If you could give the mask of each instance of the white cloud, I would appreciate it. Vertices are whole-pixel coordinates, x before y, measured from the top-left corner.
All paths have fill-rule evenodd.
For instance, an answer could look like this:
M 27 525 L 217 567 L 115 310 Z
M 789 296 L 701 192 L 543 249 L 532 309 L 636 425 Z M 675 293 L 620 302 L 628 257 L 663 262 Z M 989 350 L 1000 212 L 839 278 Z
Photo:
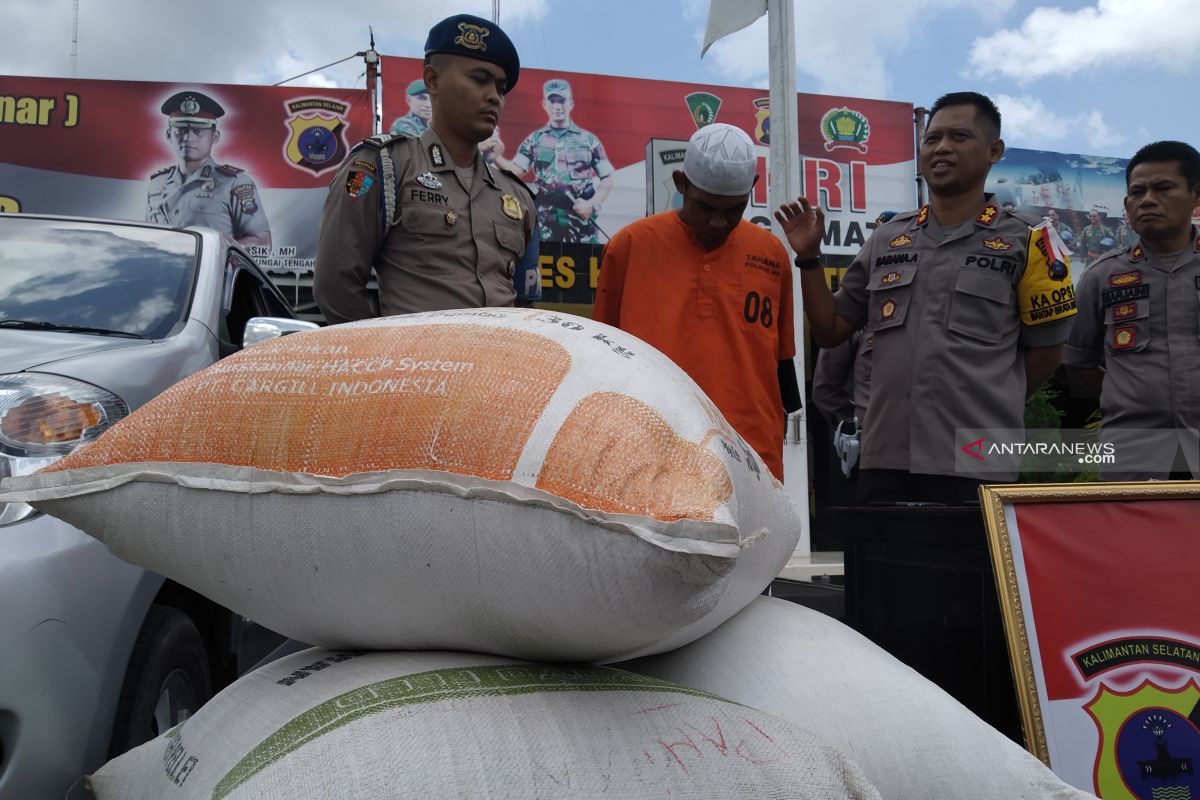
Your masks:
M 1068 116 L 1057 113 L 1048 108 L 1042 100 L 1025 95 L 1016 97 L 1000 93 L 993 98 L 1002 115 L 1003 137 L 1007 145 L 1035 149 L 1051 149 L 1057 143 L 1082 134 L 1094 151 L 1100 152 L 1123 141 L 1125 137 L 1113 130 L 1098 110 Z
M 1068 12 L 1056 7 L 1038 7 L 1031 12 L 1017 29 L 1007 29 L 975 40 L 970 53 L 971 74 L 978 76 L 1000 73 L 1024 83 L 1043 77 L 1059 77 L 1132 59 L 1140 66 L 1153 65 L 1180 72 L 1187 72 L 1200 57 L 1196 42 L 1200 37 L 1200 14 L 1194 0 L 1098 0 L 1095 5 Z
M 78 70 L 79 78 L 271 84 L 365 50 L 369 44 L 368 25 L 374 30 L 377 51 L 391 55 L 419 55 L 429 27 L 447 15 L 463 12 L 490 18 L 493 5 L 487 0 L 461 0 L 451 3 L 422 0 L 363 0 L 350 6 L 303 0 L 210 0 L 200 8 L 175 0 L 107 0 L 79 3 Z M 0 74 L 71 77 L 72 0 L 3 0 L 4 24 L 0 26 Z M 551 0 L 504 0 L 500 23 L 511 34 L 522 26 L 542 20 L 548 12 Z M 363 60 L 358 58 L 296 82 L 319 86 L 362 86 Z
M 903 52 L 918 29 L 927 29 L 935 15 L 950 9 L 966 9 L 994 22 L 1016 1 L 1004 0 L 982 4 L 968 0 L 919 0 L 890 4 L 883 13 L 877 0 L 840 0 L 834 3 L 796 3 L 796 68 L 816 80 L 815 92 L 869 98 L 889 98 L 892 86 L 886 58 Z M 749 27 L 717 42 L 704 59 L 716 61 L 718 72 L 727 78 L 726 83 L 766 85 L 768 77 L 767 20 L 761 19 Z M 708 0 L 685 0 L 685 18 L 696 24 L 696 48 L 698 53 L 708 6 Z

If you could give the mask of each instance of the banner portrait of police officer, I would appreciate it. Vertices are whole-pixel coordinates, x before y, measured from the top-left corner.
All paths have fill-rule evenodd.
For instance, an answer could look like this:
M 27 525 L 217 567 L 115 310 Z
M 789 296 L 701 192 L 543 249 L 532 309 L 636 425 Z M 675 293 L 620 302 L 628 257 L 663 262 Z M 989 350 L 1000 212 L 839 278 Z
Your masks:
M 228 235 L 244 245 L 271 246 L 271 232 L 258 187 L 245 169 L 228 164 L 217 164 L 212 151 L 221 138 L 217 120 L 225 114 L 224 108 L 212 98 L 198 91 L 186 90 L 172 95 L 160 107 L 167 120 L 166 137 L 177 157 L 177 162 L 150 175 L 145 221 L 180 227 L 194 225 L 210 227 Z

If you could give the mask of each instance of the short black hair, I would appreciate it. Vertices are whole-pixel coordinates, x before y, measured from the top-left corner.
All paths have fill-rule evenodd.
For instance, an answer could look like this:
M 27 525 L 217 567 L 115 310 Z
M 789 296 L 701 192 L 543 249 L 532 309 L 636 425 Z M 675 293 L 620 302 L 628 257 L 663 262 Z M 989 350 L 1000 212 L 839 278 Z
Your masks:
M 1128 186 L 1133 169 L 1139 164 L 1146 162 L 1158 163 L 1165 162 L 1177 162 L 1181 174 L 1185 179 L 1189 189 L 1200 183 L 1200 153 L 1193 147 L 1183 142 L 1170 140 L 1164 140 L 1151 143 L 1140 148 L 1128 162 L 1126 170 L 1126 185 Z
M 977 92 L 964 91 L 948 93 L 938 98 L 933 105 L 929 115 L 930 123 L 938 112 L 944 108 L 953 106 L 970 105 L 975 107 L 977 121 L 981 118 L 992 128 L 995 138 L 999 139 L 1001 132 L 1001 115 L 998 109 L 991 99 Z

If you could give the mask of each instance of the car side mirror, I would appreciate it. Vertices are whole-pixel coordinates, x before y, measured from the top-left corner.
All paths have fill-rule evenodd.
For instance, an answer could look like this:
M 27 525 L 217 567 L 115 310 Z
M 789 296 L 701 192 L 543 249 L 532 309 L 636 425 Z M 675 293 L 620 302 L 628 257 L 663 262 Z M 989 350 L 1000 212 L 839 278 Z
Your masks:
M 243 335 L 243 347 L 247 347 L 279 337 L 299 332 L 320 329 L 319 325 L 313 322 L 295 319 L 271 317 L 253 317 L 246 323 Z

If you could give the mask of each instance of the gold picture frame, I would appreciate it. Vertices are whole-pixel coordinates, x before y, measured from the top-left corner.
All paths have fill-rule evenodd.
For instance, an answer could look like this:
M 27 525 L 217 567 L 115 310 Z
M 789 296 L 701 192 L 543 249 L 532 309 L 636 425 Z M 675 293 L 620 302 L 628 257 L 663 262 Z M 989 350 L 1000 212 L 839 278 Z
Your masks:
M 1174 524 L 1178 514 L 1191 521 L 1192 505 L 1173 503 L 1134 507 L 1129 504 L 1151 501 L 1200 500 L 1200 481 L 1163 481 L 1159 482 L 982 486 L 979 493 L 1026 742 L 1027 749 L 1063 778 L 1067 772 L 1076 776 L 1076 786 L 1084 765 L 1055 763 L 1054 753 L 1079 749 L 1059 746 L 1048 740 L 1044 703 L 1048 695 L 1041 684 L 1047 670 L 1065 672 L 1064 663 L 1071 663 L 1070 649 L 1043 650 L 1038 640 L 1039 632 L 1029 630 L 1030 620 L 1037 618 L 1025 562 L 1013 556 L 1016 551 L 1028 558 L 1039 552 L 1017 522 L 1019 514 L 1035 519 L 1038 511 L 1024 511 L 1025 507 L 1047 504 L 1095 504 L 1087 514 L 1079 513 L 1082 528 L 1090 515 L 1093 519 L 1091 528 L 1077 532 L 1082 538 L 1096 535 L 1094 520 L 1114 513 L 1117 520 L 1142 519 L 1155 536 L 1170 536 L 1179 525 L 1173 524 L 1170 532 L 1153 526 L 1157 508 Z M 1125 563 L 1106 563 L 1104 550 L 1089 550 L 1077 570 L 1085 587 L 1103 583 L 1098 573 L 1111 568 L 1114 585 L 1119 585 Z M 1053 527 L 1051 520 L 1068 518 L 1067 509 L 1045 506 L 1046 522 L 1026 527 L 1076 535 L 1070 524 Z M 1102 782 L 1105 729 L 1097 722 L 1099 747 L 1094 751 L 1095 763 L 1086 766 L 1096 775 L 1096 787 L 1079 786 L 1095 793 Z M 1118 776 L 1128 787 L 1130 779 L 1122 776 L 1116 736 L 1107 731 L 1111 758 Z M 1071 561 L 1067 558 L 1061 593 L 1067 597 L 1072 590 Z M 1102 677 L 1089 687 L 1079 675 L 1073 675 L 1081 687 L 1080 698 L 1093 689 L 1104 689 Z M 1100 669 L 1127 676 L 1133 667 L 1123 661 Z M 1200 539 L 1200 516 L 1187 529 L 1178 533 Z M 1135 796 L 1133 789 L 1124 795 L 1113 779 L 1108 785 L 1118 787 L 1111 796 Z M 1055 608 L 1042 608 L 1042 619 L 1054 619 Z M 1154 619 L 1147 619 L 1144 631 L 1157 631 Z M 1200 619 L 1187 635 L 1199 635 Z M 1139 536 L 1139 531 L 1128 531 L 1128 536 Z M 1081 603 L 1080 598 L 1072 598 L 1071 604 Z M 1080 704 L 1090 714 L 1090 705 Z

